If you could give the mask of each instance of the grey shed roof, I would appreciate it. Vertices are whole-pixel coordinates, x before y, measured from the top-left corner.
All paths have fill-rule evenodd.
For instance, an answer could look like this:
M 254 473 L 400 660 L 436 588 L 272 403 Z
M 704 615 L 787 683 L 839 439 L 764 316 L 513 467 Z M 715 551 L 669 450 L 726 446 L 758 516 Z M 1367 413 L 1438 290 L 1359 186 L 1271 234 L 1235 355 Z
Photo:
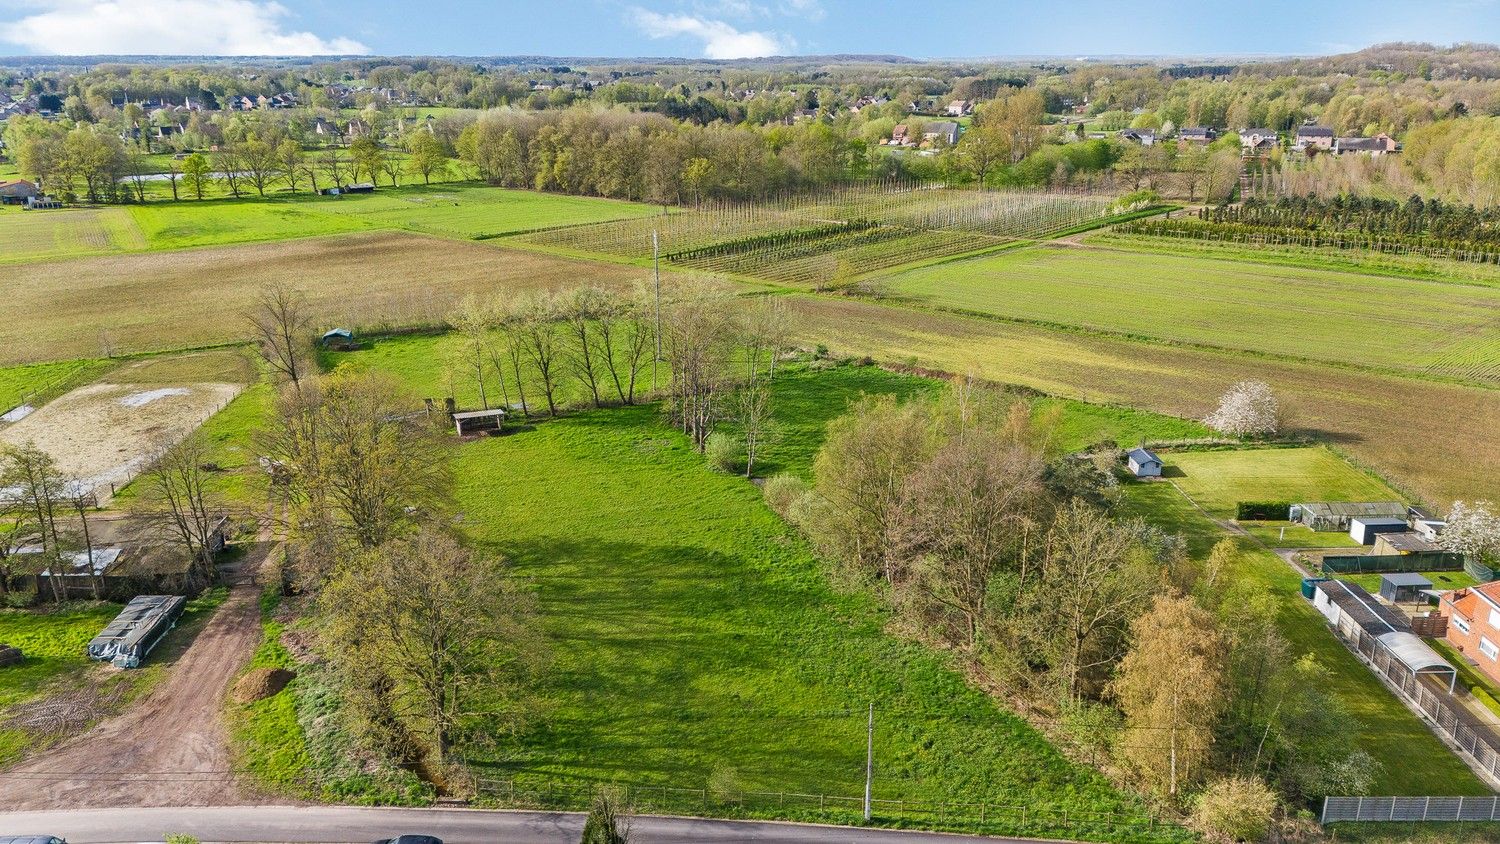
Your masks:
M 1381 578 L 1383 583 L 1388 583 L 1400 587 L 1408 587 L 1413 586 L 1423 588 L 1429 588 L 1433 585 L 1431 580 L 1419 574 L 1410 572 L 1384 573 Z
M 1296 506 L 1318 515 L 1338 517 L 1403 517 L 1408 510 L 1403 502 L 1322 502 L 1300 503 Z
M 1372 595 L 1361 587 L 1348 581 L 1332 580 L 1318 583 L 1316 588 L 1325 594 L 1331 602 L 1363 629 L 1376 637 L 1391 632 L 1410 632 L 1409 624 L 1400 614 L 1384 606 Z
M 1162 461 L 1154 453 L 1144 448 L 1137 448 L 1132 450 L 1128 453 L 1128 457 L 1138 463 L 1142 463 L 1150 461 L 1160 463 Z

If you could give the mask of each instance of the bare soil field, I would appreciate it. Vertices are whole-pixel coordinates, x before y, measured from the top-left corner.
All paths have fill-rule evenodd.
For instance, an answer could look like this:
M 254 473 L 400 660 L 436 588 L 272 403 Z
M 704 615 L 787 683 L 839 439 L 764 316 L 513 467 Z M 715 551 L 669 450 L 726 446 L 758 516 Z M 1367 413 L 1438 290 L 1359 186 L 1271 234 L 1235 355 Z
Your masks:
M 1500 498 L 1500 391 L 1380 374 L 1329 365 L 1291 362 L 1164 344 L 1132 341 L 858 301 L 798 296 L 787 298 L 798 318 L 797 331 L 809 342 L 822 342 L 836 351 L 980 376 L 1086 401 L 1124 404 L 1187 418 L 1203 418 L 1230 384 L 1249 377 L 1267 381 L 1281 397 L 1287 426 L 1325 439 L 1431 503 L 1446 508 L 1455 498 Z
M 312 238 L 282 242 L 76 259 L 39 265 L 35 271 L 0 276 L 0 300 L 7 303 L 8 318 L 0 326 L 0 365 L 200 346 L 246 338 L 243 313 L 267 284 L 289 281 L 306 292 L 319 326 L 365 328 L 437 321 L 467 293 L 489 294 L 581 285 L 624 286 L 649 276 L 648 270 L 413 234 L 387 232 Z
M 100 382 L 77 388 L 52 401 L 20 421 L 0 431 L 0 442 L 18 445 L 31 441 L 54 457 L 63 473 L 77 478 L 96 491 L 101 501 L 110 497 L 115 487 L 122 485 L 145 466 L 153 452 L 188 435 L 241 391 L 242 385 L 226 383 L 196 383 L 165 386 Z

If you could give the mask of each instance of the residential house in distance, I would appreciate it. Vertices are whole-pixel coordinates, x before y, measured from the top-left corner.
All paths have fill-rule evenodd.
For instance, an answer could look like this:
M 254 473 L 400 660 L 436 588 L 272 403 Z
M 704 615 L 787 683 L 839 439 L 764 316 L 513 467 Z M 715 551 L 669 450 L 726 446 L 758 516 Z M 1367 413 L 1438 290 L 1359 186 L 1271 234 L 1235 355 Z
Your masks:
M 1154 130 L 1148 129 L 1123 129 L 1119 134 L 1122 140 L 1135 143 L 1145 147 L 1153 146 L 1157 142 L 1158 138 Z
M 1367 154 L 1373 156 L 1379 156 L 1399 152 L 1399 146 L 1396 141 L 1382 132 L 1371 138 L 1353 137 L 1340 137 L 1333 140 L 1332 152 L 1339 155 L 1348 154 Z
M 925 145 L 939 141 L 951 147 L 958 142 L 960 134 L 960 128 L 958 123 L 951 121 L 934 121 L 923 126 L 922 140 Z
M 1163 464 L 1159 457 L 1144 447 L 1139 447 L 1127 453 L 1127 465 L 1131 473 L 1137 478 L 1150 477 L 1161 477 Z
M 1186 127 L 1178 131 L 1178 137 L 1181 142 L 1201 146 L 1205 146 L 1217 139 L 1219 135 L 1218 131 L 1211 127 Z
M 1443 593 L 1439 601 L 1439 613 L 1448 620 L 1446 638 L 1461 653 L 1493 680 L 1500 682 L 1500 580 L 1484 584 Z
M 947 106 L 945 112 L 945 116 L 960 117 L 972 114 L 974 107 L 974 102 L 967 100 L 953 100 Z
M 339 134 L 336 124 L 322 117 L 315 117 L 309 131 L 318 136 L 329 138 L 336 138 Z
M 895 146 L 908 146 L 912 145 L 909 135 L 909 129 L 908 124 L 898 124 L 894 127 L 891 138 L 886 143 Z
M 368 136 L 373 132 L 369 124 L 359 118 L 353 118 L 345 127 L 344 134 L 351 140 Z
M 1334 138 L 1334 131 L 1330 128 L 1309 123 L 1305 123 L 1298 127 L 1294 136 L 1294 151 L 1305 152 L 1310 149 L 1325 151 L 1332 149 Z
M 1243 154 L 1252 156 L 1265 154 L 1278 147 L 1280 142 L 1279 136 L 1274 130 L 1266 128 L 1248 128 L 1240 131 L 1239 135 Z

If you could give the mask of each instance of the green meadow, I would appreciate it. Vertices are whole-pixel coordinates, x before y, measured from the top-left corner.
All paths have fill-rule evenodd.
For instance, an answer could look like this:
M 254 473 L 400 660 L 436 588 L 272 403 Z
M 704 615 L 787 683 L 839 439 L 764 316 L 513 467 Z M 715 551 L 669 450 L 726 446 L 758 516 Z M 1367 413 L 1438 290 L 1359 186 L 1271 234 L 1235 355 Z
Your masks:
M 883 283 L 895 294 L 934 306 L 1009 319 L 1310 360 L 1375 368 L 1496 386 L 1500 376 L 1500 287 L 1291 266 L 1269 266 L 1259 263 L 1129 249 L 1040 246 L 922 268 L 890 276 Z

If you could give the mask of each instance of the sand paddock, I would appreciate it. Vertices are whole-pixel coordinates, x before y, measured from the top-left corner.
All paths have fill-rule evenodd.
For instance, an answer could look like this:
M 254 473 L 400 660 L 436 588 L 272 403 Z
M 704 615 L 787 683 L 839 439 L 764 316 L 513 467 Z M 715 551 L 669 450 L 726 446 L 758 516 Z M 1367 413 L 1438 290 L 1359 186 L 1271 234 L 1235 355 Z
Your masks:
M 103 501 L 145 467 L 154 451 L 184 438 L 241 392 L 241 385 L 222 383 L 199 383 L 153 386 L 101 382 L 78 388 L 46 404 L 22 420 L 0 430 L 0 441 L 17 446 L 30 440 L 53 456 L 63 473 L 83 480 Z

